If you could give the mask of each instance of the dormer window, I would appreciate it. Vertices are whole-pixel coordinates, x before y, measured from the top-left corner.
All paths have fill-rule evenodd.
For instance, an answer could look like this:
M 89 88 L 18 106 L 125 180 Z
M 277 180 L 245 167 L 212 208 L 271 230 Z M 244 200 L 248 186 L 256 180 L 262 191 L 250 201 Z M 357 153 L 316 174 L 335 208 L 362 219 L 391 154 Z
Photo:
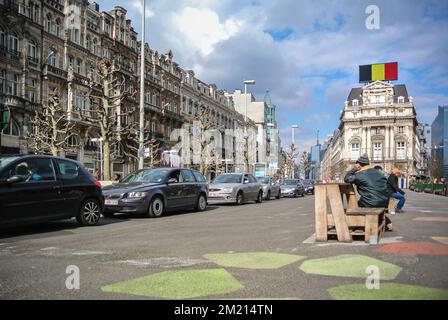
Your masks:
M 355 98 L 352 102 L 352 105 L 356 107 L 360 106 L 359 105 L 359 101 L 356 99 Z
M 403 104 L 404 102 L 404 98 L 405 97 L 402 96 L 398 97 L 398 102 L 399 104 Z

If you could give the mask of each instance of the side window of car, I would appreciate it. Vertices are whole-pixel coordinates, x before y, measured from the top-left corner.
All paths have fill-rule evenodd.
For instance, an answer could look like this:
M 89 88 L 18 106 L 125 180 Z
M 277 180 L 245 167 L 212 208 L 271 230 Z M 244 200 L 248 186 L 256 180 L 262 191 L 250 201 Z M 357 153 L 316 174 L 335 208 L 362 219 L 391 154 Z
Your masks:
M 178 183 L 183 182 L 183 178 L 181 174 L 180 175 L 180 170 L 176 170 L 172 172 L 169 176 L 168 180 L 172 179 L 176 179 Z
M 76 179 L 79 175 L 79 168 L 77 164 L 69 161 L 60 160 L 56 160 L 60 175 L 61 179 L 64 180 L 71 180 Z
M 7 178 L 15 176 L 20 176 L 24 182 L 34 182 L 55 181 L 54 167 L 51 160 L 42 158 L 42 159 L 36 158 L 38 159 L 28 159 L 20 162 L 10 169 Z
M 205 177 L 199 172 L 197 171 L 193 171 L 192 170 L 193 174 L 198 182 L 206 182 L 206 181 Z
M 252 175 L 248 175 L 249 179 L 249 182 L 252 183 L 257 183 L 257 182 L 256 178 Z
M 183 178 L 184 182 L 196 182 L 196 180 L 193 174 L 190 170 L 181 170 L 181 171 Z

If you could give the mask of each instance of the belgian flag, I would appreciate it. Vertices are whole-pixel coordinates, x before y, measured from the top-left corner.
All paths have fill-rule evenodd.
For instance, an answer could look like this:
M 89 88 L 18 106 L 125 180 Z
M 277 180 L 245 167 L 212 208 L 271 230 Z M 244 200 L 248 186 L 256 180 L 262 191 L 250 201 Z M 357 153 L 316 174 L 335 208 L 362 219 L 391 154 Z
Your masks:
M 359 82 L 368 82 L 380 80 L 380 81 L 385 80 L 398 80 L 398 62 L 393 62 L 391 63 L 386 63 L 366 65 L 359 66 Z

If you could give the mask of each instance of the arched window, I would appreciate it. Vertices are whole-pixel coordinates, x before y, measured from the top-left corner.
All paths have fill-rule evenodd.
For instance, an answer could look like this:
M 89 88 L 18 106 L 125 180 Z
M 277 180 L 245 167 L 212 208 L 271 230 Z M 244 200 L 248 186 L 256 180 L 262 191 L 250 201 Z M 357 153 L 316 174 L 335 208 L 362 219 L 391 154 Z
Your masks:
M 61 34 L 61 22 L 59 18 L 56 20 L 55 27 L 55 33 L 57 37 L 58 35 L 58 38 Z
M 17 34 L 13 32 L 12 31 L 9 35 L 8 43 L 9 49 L 10 52 L 15 55 L 19 55 L 20 48 L 19 45 L 19 40 Z
M 45 31 L 46 31 L 51 33 L 52 31 L 52 22 L 51 18 L 52 20 L 51 14 L 47 14 L 45 17 L 44 25 Z
M 28 54 L 28 59 L 32 61 L 37 62 L 37 47 L 34 41 L 33 40 L 29 40 L 28 43 L 28 49 L 27 56 Z
M 11 120 L 8 126 L 7 126 L 3 129 L 2 134 L 10 136 L 20 137 L 20 131 L 19 127 L 17 123 L 14 119 L 11 119 Z
M 54 67 L 56 67 L 57 63 L 57 52 L 52 52 L 54 53 L 50 55 L 48 59 L 48 64 Z
M 78 139 L 75 135 L 71 135 L 67 140 L 67 145 L 70 147 L 74 147 L 78 146 Z

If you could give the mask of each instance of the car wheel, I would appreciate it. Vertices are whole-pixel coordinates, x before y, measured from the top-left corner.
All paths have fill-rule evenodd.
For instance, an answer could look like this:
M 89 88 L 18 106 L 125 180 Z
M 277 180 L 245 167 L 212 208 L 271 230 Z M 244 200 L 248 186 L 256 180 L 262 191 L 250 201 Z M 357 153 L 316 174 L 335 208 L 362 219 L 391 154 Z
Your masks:
M 263 199 L 263 193 L 261 190 L 258 194 L 256 201 L 256 203 L 262 203 Z
M 271 198 L 271 191 L 269 190 L 267 194 L 266 200 L 270 200 Z
M 105 217 L 109 218 L 113 218 L 115 214 L 115 212 L 102 212 L 102 215 Z
M 305 195 L 305 193 L 303 191 L 301 194 L 301 197 L 304 197 Z
M 276 199 L 280 199 L 281 197 L 281 192 L 279 189 L 279 192 L 277 196 L 276 195 Z
M 244 201 L 244 197 L 242 192 L 240 190 L 237 194 L 236 199 L 236 205 L 242 205 Z
M 155 196 L 150 203 L 148 210 L 148 216 L 151 218 L 158 218 L 162 216 L 164 212 L 164 203 L 162 198 L 158 196 Z
M 77 216 L 76 215 L 76 219 L 79 224 L 83 226 L 91 226 L 96 225 L 99 221 L 101 213 L 101 207 L 99 201 L 93 198 L 92 198 L 85 200 L 82 204 Z
M 197 212 L 198 211 L 205 211 L 207 206 L 207 202 L 206 197 L 204 194 L 200 194 L 200 196 L 198 198 L 197 204 L 195 208 Z
M 297 198 L 298 194 L 297 191 L 295 192 L 293 197 L 296 198 Z

